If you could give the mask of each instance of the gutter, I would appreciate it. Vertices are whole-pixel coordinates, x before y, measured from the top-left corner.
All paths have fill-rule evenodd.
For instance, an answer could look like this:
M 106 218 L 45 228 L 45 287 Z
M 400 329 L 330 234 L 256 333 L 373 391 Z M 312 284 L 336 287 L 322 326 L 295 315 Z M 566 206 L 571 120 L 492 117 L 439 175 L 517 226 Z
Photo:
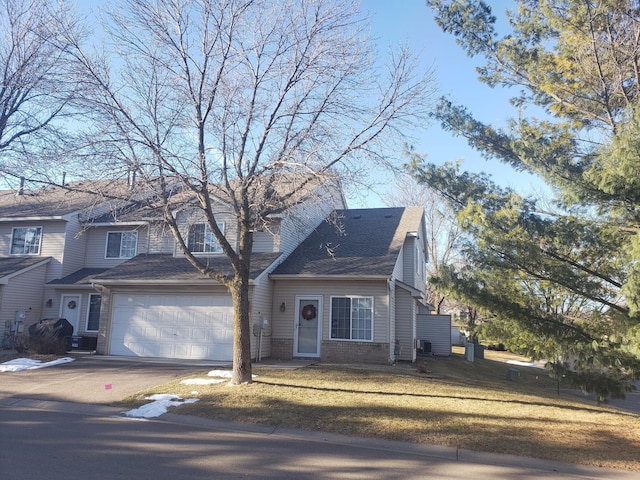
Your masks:
M 221 283 L 211 279 L 191 280 L 182 280 L 178 279 L 172 280 L 161 280 L 163 279 L 155 280 L 146 279 L 126 280 L 110 279 L 100 280 L 99 279 L 91 283 L 92 286 L 147 286 L 151 285 L 170 286 L 174 285 L 177 286 L 200 286 L 204 285 L 215 286 L 225 286 Z M 250 286 L 255 284 L 254 280 L 250 280 L 249 282 Z
M 7 222 L 28 221 L 42 221 L 61 220 L 68 221 L 67 215 L 60 215 L 58 216 L 44 216 L 22 217 L 0 217 L 0 222 Z
M 354 281 L 359 280 L 383 280 L 388 281 L 391 277 L 388 275 L 331 275 L 301 274 L 269 274 L 270 277 L 275 280 L 350 280 Z

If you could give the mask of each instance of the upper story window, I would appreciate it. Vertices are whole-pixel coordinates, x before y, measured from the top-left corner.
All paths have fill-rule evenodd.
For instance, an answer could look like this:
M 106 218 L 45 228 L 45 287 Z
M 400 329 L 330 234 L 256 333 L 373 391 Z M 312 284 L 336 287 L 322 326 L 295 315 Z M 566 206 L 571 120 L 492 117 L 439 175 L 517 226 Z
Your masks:
M 107 232 L 106 258 L 131 258 L 136 255 L 137 239 L 137 231 L 123 231 L 121 232 Z
M 202 223 L 198 224 L 194 224 L 190 226 L 188 237 L 188 249 L 193 253 L 220 253 L 222 250 L 208 224 Z M 218 228 L 224 233 L 224 224 L 218 224 Z
M 42 235 L 42 227 L 17 227 L 13 229 L 10 253 L 13 255 L 39 255 L 40 251 Z
M 372 334 L 373 322 L 373 297 L 333 297 L 331 300 L 331 339 L 360 340 L 369 341 L 373 340 Z

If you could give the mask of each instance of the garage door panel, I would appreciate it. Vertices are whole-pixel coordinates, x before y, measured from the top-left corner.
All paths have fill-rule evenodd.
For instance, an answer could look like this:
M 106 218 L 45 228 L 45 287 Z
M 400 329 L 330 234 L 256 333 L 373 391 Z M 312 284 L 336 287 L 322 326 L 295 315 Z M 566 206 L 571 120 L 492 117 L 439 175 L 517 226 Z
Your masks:
M 233 311 L 230 298 L 217 295 L 174 296 L 158 295 L 130 295 L 116 294 L 113 303 L 112 323 L 110 353 L 116 355 L 161 357 L 168 358 L 203 359 L 230 361 L 232 357 L 233 331 Z

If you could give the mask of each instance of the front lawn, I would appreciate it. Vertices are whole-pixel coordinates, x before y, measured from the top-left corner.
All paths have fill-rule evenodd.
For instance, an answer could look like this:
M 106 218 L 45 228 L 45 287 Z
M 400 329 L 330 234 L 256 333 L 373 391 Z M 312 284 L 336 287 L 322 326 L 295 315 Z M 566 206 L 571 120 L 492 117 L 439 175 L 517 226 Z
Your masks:
M 230 386 L 226 383 L 211 385 L 184 385 L 174 382 L 141 393 L 118 405 L 124 407 L 140 406 L 149 393 L 174 393 L 186 398 L 200 398 L 198 402 L 180 406 L 176 413 L 217 419 L 261 424 L 455 447 L 472 450 L 521 455 L 602 467 L 640 471 L 640 415 L 589 402 L 575 397 L 557 393 L 557 385 L 543 370 L 518 366 L 520 377 L 515 381 L 507 381 L 507 353 L 486 351 L 487 359 L 469 363 L 457 349 L 452 358 L 429 358 L 414 365 L 378 366 L 355 366 L 320 364 L 296 370 L 254 368 L 255 380 L 250 385 Z

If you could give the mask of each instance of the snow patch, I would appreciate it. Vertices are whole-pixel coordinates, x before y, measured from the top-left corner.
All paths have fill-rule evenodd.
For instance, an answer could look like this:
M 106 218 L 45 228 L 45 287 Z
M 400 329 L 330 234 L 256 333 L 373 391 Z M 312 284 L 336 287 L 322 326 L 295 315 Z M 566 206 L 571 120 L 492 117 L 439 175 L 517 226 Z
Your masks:
M 214 378 L 210 379 L 200 378 L 193 378 L 191 379 L 186 379 L 181 381 L 180 384 L 189 385 L 209 385 L 223 383 L 227 380 L 220 378 Z
M 4 363 L 0 364 L 0 372 L 15 372 L 49 367 L 74 361 L 74 359 L 70 357 L 64 357 L 55 360 L 43 363 L 39 360 L 35 360 L 27 358 L 20 358 L 8 361 Z
M 129 411 L 123 412 L 127 417 L 142 418 L 152 418 L 157 417 L 167 412 L 169 407 L 198 402 L 200 400 L 196 398 L 184 399 L 181 396 L 173 394 L 155 394 L 145 398 L 148 400 L 153 400 L 153 402 Z

